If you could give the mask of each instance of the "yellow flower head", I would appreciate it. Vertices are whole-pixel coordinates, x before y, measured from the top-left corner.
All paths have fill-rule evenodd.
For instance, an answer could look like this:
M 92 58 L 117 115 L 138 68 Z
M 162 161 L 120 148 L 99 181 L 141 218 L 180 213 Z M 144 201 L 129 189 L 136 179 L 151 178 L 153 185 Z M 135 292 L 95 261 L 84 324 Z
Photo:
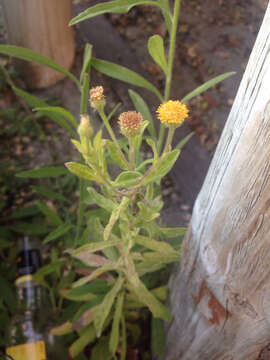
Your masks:
M 186 105 L 177 100 L 176 101 L 170 100 L 165 103 L 160 105 L 156 111 L 158 115 L 159 120 L 163 123 L 166 123 L 167 125 L 172 124 L 178 126 L 179 126 L 183 123 L 184 119 L 188 117 L 189 110 L 187 109 Z

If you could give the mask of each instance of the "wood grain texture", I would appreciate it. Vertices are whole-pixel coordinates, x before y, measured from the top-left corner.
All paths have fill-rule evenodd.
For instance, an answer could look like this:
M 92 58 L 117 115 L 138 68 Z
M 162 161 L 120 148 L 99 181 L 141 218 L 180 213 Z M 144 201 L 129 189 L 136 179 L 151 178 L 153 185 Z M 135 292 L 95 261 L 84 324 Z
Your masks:
M 2 5 L 8 36 L 9 44 L 26 47 L 31 49 L 54 60 L 65 68 L 69 70 L 73 63 L 75 51 L 74 32 L 74 28 L 67 26 L 72 16 L 72 0 L 2 0 Z M 46 67 L 31 63 L 24 62 L 20 62 L 20 69 L 26 80 L 29 87 L 34 88 L 39 88 L 46 87 L 53 84 L 64 77 L 64 75 Z
M 182 265 L 175 271 L 170 281 L 172 310 L 174 319 L 168 327 L 166 360 L 242 360 L 269 359 L 270 329 L 270 4 L 267 11 L 237 95 L 203 186 L 195 203 L 192 218 L 184 244 Z

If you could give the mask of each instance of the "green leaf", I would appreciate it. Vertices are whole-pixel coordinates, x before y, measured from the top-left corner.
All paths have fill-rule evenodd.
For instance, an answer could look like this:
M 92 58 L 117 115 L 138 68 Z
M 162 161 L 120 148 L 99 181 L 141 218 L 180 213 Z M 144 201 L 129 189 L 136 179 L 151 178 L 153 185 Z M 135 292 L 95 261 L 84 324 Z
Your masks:
M 63 167 L 46 167 L 42 168 L 39 168 L 21 172 L 15 175 L 18 177 L 27 178 L 34 178 L 38 179 L 40 178 L 57 177 L 59 176 L 68 174 L 68 171 Z
M 124 196 L 121 201 L 121 202 L 117 208 L 112 211 L 108 225 L 105 227 L 104 234 L 104 240 L 107 241 L 110 237 L 112 230 L 112 229 L 114 225 L 117 221 L 121 214 L 122 213 L 126 210 L 127 206 L 129 205 L 130 199 Z
M 218 83 L 235 74 L 235 72 L 228 72 L 213 78 L 189 93 L 182 99 L 181 100 L 182 103 L 184 103 L 196 96 L 204 92 Z
M 169 33 L 171 33 L 172 25 L 172 16 L 170 8 L 169 0 L 157 0 L 157 2 L 161 8 L 161 10 L 165 20 Z
M 130 187 L 135 185 L 140 178 L 142 178 L 142 174 L 140 172 L 134 171 L 125 171 L 121 173 L 120 174 L 112 184 L 113 187 L 118 188 Z
M 167 227 L 165 228 L 161 228 L 159 229 L 163 235 L 167 238 L 174 238 L 180 236 L 184 236 L 186 234 L 187 228 L 181 227 L 175 227 L 173 228 Z
M 14 311 L 16 307 L 15 295 L 10 283 L 8 281 L 5 277 L 0 274 L 0 283 L 1 293 L 1 297 L 4 301 L 6 305 L 10 310 Z
M 81 353 L 86 346 L 90 343 L 94 341 L 96 337 L 96 332 L 93 326 L 94 325 L 90 325 L 86 327 L 85 327 L 81 333 L 80 332 L 80 337 L 71 345 L 69 349 L 69 353 L 71 357 L 72 358 L 76 357 L 79 353 Z
M 145 286 L 141 281 L 136 273 L 134 273 L 129 275 L 128 277 L 128 281 L 130 286 L 130 290 L 135 293 L 135 294 L 141 302 L 145 304 L 150 310 L 152 312 L 153 316 L 164 320 L 169 321 L 171 320 L 171 315 L 169 311 L 163 304 L 159 302 L 156 298 Z M 164 258 L 164 253 L 163 256 Z
M 153 139 L 149 138 L 147 138 L 146 141 L 147 143 L 151 148 L 153 152 L 154 158 L 154 162 L 158 157 L 158 153 L 156 144 Z
M 155 128 L 153 118 L 149 109 L 147 105 L 141 96 L 133 90 L 129 89 L 129 91 L 128 89 L 129 95 L 134 105 L 137 112 L 141 113 L 143 119 L 149 121 L 148 129 L 150 134 L 152 138 L 157 139 L 156 129 Z
M 63 222 L 57 213 L 52 210 L 45 204 L 41 202 L 36 202 L 36 204 L 39 208 L 42 213 L 47 217 L 56 225 L 61 225 Z
M 175 251 L 171 245 L 163 241 L 159 241 L 143 236 L 137 236 L 136 239 L 136 243 L 137 243 L 151 250 L 160 252 L 168 254 L 170 253 L 178 255 L 177 251 L 176 253 Z
M 79 22 L 86 20 L 102 14 L 109 13 L 115 13 L 122 14 L 127 12 L 133 7 L 137 5 L 144 4 L 153 5 L 157 5 L 156 2 L 152 1 L 142 0 L 113 0 L 115 1 L 111 1 L 93 6 L 87 9 L 75 17 L 70 21 L 69 25 L 73 25 Z
M 82 286 L 71 289 L 68 294 L 74 296 L 85 295 L 89 293 L 99 294 L 103 294 L 107 293 L 107 291 L 111 289 L 112 285 L 105 280 L 103 279 L 97 279 L 89 283 Z
M 116 297 L 118 293 L 121 289 L 124 281 L 123 278 L 119 277 L 111 290 L 108 292 L 103 301 L 99 306 L 96 312 L 96 315 L 94 320 L 94 324 L 97 334 L 98 338 L 101 335 L 105 321 L 108 316 L 110 312 Z
M 165 350 L 165 343 L 166 335 L 163 322 L 161 319 L 155 318 L 152 317 L 151 322 L 151 341 L 155 355 L 162 356 Z
M 29 93 L 13 86 L 13 89 L 15 93 L 23 98 L 31 107 L 38 108 L 43 108 L 48 107 L 48 104 L 44 101 Z M 60 116 L 54 112 L 50 111 L 43 111 L 42 109 L 43 114 L 47 116 L 53 121 L 63 128 L 67 131 L 68 131 L 70 135 L 76 138 L 77 136 L 72 127 Z
M 192 132 L 190 133 L 181 140 L 175 147 L 176 149 L 181 150 L 190 139 L 194 134 L 194 132 Z
M 75 256 L 83 252 L 91 253 L 102 250 L 108 247 L 115 246 L 121 243 L 121 241 L 120 239 L 116 239 L 116 240 L 105 241 L 94 243 L 87 244 L 82 246 L 75 250 L 69 251 L 71 250 L 67 250 L 67 252 L 72 254 L 72 256 Z
M 94 68 L 98 71 L 106 75 L 119 80 L 147 89 L 155 94 L 159 99 L 159 100 L 163 101 L 162 95 L 160 93 L 157 88 L 144 78 L 133 71 L 127 68 L 114 63 L 94 58 L 92 58 L 91 63 Z
M 55 192 L 43 187 L 37 186 L 33 186 L 32 189 L 42 195 L 50 198 L 54 200 L 59 200 L 65 202 L 70 202 L 70 200 L 65 197 L 61 194 Z
M 21 219 L 29 217 L 33 217 L 32 216 L 37 214 L 39 211 L 38 207 L 35 205 L 32 206 L 22 207 L 15 210 L 10 216 L 5 218 L 6 219 Z
M 87 190 L 93 203 L 97 204 L 100 207 L 105 209 L 110 212 L 117 208 L 118 206 L 118 204 L 107 198 L 106 198 L 95 191 L 93 188 L 89 187 L 88 186 Z
M 91 274 L 83 277 L 73 283 L 72 287 L 75 288 L 83 285 L 95 279 L 99 276 L 105 272 L 111 271 L 117 269 L 119 265 L 115 264 L 109 265 L 105 264 L 105 265 L 92 272 Z
M 107 335 L 106 337 L 102 337 L 93 348 L 91 351 L 91 356 L 90 360 L 112 360 L 112 356 L 109 349 L 109 339 Z
M 148 50 L 153 59 L 161 68 L 166 75 L 168 70 L 167 63 L 165 56 L 164 43 L 162 37 L 158 35 L 154 35 L 149 38 L 148 43 Z
M 30 49 L 29 49 L 22 47 L 10 45 L 0 45 L 0 53 L 10 56 L 15 57 L 19 59 L 28 61 L 40 64 L 51 68 L 65 75 L 75 82 L 78 87 L 79 83 L 75 76 L 61 66 L 51 59 L 44 56 Z
M 106 182 L 100 176 L 94 173 L 93 172 L 88 166 L 73 162 L 67 162 L 69 163 L 65 163 L 65 166 L 74 174 L 84 179 L 97 182 L 104 184 Z
M 40 219 L 35 218 L 33 222 L 21 223 L 8 227 L 9 228 L 15 232 L 20 233 L 27 235 L 43 235 L 47 233 L 48 233 L 49 229 L 48 225 L 49 224 L 44 221 L 44 217 L 42 220 Z
M 141 185 L 146 185 L 155 181 L 157 181 L 161 179 L 170 171 L 177 159 L 180 153 L 180 151 L 176 149 L 171 152 L 164 154 L 154 166 L 152 171 L 149 172 L 142 182 Z
M 88 74 L 90 71 L 91 62 L 92 52 L 92 45 L 88 43 L 85 46 L 83 62 L 83 64 L 80 76 L 80 83 L 84 82 L 83 81 L 83 77 L 86 72 Z
M 74 225 L 66 223 L 61 225 L 49 234 L 47 235 L 43 241 L 43 243 L 47 243 L 57 239 L 65 234 L 74 227 Z
M 111 353 L 114 355 L 117 349 L 119 342 L 119 327 L 122 315 L 124 298 L 124 292 L 121 292 L 118 296 L 117 298 L 114 315 L 113 320 L 112 328 L 110 336 L 109 348 Z
M 123 159 L 120 155 L 118 150 L 115 144 L 114 143 L 110 141 L 106 141 L 106 148 L 108 149 L 109 155 L 113 162 L 119 166 L 122 170 L 128 170 L 127 165 Z
M 73 125 L 77 130 L 78 124 L 78 123 L 75 118 L 69 111 L 64 108 L 57 106 L 44 106 L 40 107 L 37 107 L 32 110 L 35 111 L 39 111 L 59 115 L 67 119 L 71 125 Z
M 62 266 L 63 262 L 64 261 L 60 260 L 59 261 L 46 265 L 40 268 L 34 275 L 34 279 L 39 280 L 39 279 L 44 277 L 45 276 L 55 272 Z

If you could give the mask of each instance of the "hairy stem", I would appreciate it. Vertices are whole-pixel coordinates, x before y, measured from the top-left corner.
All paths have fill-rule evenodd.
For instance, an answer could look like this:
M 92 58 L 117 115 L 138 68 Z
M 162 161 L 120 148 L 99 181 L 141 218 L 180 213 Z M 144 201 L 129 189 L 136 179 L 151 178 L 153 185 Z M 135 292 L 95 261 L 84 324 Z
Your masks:
M 164 97 L 164 102 L 168 101 L 170 94 L 172 78 L 172 75 L 174 59 L 175 50 L 176 36 L 178 24 L 179 14 L 180 10 L 181 0 L 175 0 L 174 6 L 174 10 L 172 24 L 172 29 L 170 35 L 170 44 L 168 60 L 168 69 L 166 77 L 166 81 Z M 158 153 L 162 152 L 161 151 L 162 146 L 164 138 L 165 131 L 165 127 L 162 123 L 160 126 L 160 130 L 158 144 Z

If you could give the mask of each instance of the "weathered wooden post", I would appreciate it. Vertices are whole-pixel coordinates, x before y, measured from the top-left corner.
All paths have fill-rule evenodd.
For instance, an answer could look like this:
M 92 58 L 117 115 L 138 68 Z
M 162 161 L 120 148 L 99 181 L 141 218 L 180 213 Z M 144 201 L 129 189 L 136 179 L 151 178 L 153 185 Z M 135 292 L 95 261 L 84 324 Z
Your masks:
M 54 60 L 65 68 L 70 69 L 73 63 L 75 51 L 74 32 L 74 28 L 67 26 L 72 16 L 72 0 L 2 0 L 2 6 L 7 30 L 8 34 L 9 44 L 26 47 L 36 51 Z M 46 67 L 31 63 L 23 62 L 20 67 L 28 86 L 32 88 L 39 88 L 46 87 L 53 84 L 64 77 L 64 75 Z
M 270 360 L 270 4 L 268 9 L 239 89 L 237 96 L 203 186 L 195 204 L 189 230 L 184 242 L 182 263 L 171 279 L 171 303 L 174 320 L 168 327 L 166 360 Z

